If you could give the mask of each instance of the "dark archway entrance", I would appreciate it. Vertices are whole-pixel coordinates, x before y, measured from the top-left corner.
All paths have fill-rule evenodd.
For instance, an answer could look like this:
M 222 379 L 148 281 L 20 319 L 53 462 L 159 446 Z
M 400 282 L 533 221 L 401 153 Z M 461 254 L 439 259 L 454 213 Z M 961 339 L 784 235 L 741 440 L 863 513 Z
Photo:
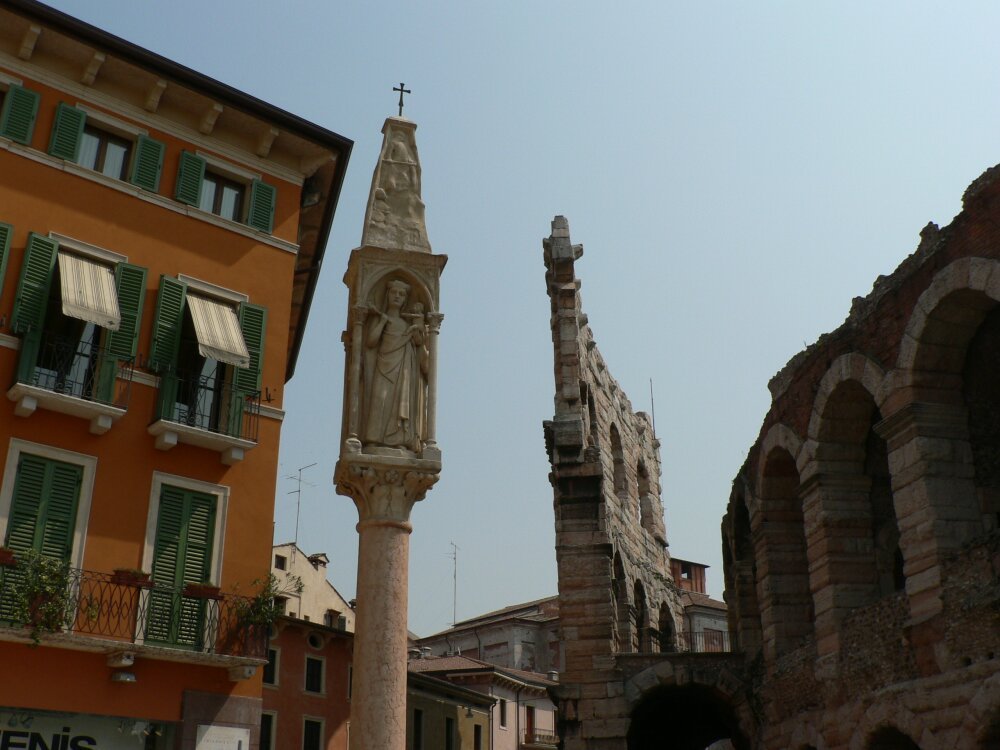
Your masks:
M 662 686 L 649 690 L 639 702 L 633 712 L 627 738 L 627 750 L 703 750 L 716 741 L 728 738 L 736 750 L 749 750 L 750 744 L 739 729 L 735 712 L 731 706 L 711 688 L 690 684 L 682 686 Z

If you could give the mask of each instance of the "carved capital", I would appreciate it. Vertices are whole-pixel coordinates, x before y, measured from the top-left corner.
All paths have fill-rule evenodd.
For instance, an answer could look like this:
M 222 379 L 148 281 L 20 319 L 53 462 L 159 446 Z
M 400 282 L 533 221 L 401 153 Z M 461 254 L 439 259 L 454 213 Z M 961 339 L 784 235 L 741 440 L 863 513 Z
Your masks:
M 408 525 L 409 514 L 414 503 L 423 499 L 428 489 L 436 483 L 440 474 L 440 463 L 435 461 L 395 459 L 362 455 L 354 456 L 343 456 L 336 469 L 335 482 L 338 493 L 352 498 L 358 509 L 360 523 L 373 522 L 388 522 Z
M 439 333 L 440 326 L 444 318 L 444 314 L 439 312 L 430 312 L 425 315 L 429 331 L 435 334 Z

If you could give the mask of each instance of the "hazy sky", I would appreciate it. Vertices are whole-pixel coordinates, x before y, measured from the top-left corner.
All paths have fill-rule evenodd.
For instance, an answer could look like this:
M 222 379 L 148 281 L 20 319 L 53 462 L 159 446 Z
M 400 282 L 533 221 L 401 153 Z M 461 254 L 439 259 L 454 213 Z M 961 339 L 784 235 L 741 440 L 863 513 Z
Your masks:
M 435 251 L 450 256 L 442 280 L 438 433 L 445 460 L 441 481 L 414 510 L 410 565 L 410 628 L 423 636 L 452 623 L 452 542 L 458 545 L 458 619 L 556 592 L 554 525 L 541 423 L 553 415 L 552 353 L 541 244 L 556 213 L 568 216 L 573 242 L 586 246 L 578 265 L 585 310 L 605 360 L 637 410 L 647 410 L 653 378 L 670 554 L 708 563 L 710 594 L 722 597 L 719 525 L 732 484 L 770 404 L 766 383 L 797 351 L 843 321 L 852 303 L 914 250 L 926 222 L 946 224 L 960 209 L 965 186 L 1000 159 L 999 5 L 993 2 L 586 2 L 379 2 L 208 0 L 56 0 L 54 6 L 356 141 L 295 377 L 286 392 L 275 541 L 290 541 L 295 533 L 295 482 L 285 478 L 306 464 L 298 541 L 307 552 L 328 552 L 332 581 L 347 598 L 354 596 L 357 546 L 355 506 L 334 492 L 331 479 L 338 450 L 346 291 L 341 281 L 348 254 L 357 245 L 384 118 L 396 112 L 393 87 L 403 80 L 412 91 L 404 113 L 416 122 L 429 236 Z

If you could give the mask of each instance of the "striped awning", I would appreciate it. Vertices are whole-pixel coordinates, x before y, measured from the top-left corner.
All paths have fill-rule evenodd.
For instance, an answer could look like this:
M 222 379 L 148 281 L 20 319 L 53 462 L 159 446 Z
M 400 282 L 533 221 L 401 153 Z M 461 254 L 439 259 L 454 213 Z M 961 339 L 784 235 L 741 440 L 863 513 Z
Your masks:
M 113 268 L 98 261 L 69 253 L 59 252 L 58 258 L 61 287 L 62 311 L 67 316 L 93 323 L 104 328 L 115 331 L 119 328 L 121 320 Z
M 199 351 L 204 357 L 217 360 L 241 368 L 248 368 L 250 364 L 250 356 L 244 340 L 236 309 L 231 305 L 219 300 L 197 295 L 189 290 L 187 296 L 187 304 L 191 314 L 199 347 Z

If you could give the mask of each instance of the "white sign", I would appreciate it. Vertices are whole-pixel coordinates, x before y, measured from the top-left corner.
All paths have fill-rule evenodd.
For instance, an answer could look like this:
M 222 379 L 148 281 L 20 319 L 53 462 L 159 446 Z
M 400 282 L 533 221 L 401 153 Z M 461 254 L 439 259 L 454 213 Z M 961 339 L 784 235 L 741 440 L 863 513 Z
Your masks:
M 246 728 L 212 725 L 199 725 L 197 731 L 196 750 L 249 750 L 250 744 L 250 731 Z

